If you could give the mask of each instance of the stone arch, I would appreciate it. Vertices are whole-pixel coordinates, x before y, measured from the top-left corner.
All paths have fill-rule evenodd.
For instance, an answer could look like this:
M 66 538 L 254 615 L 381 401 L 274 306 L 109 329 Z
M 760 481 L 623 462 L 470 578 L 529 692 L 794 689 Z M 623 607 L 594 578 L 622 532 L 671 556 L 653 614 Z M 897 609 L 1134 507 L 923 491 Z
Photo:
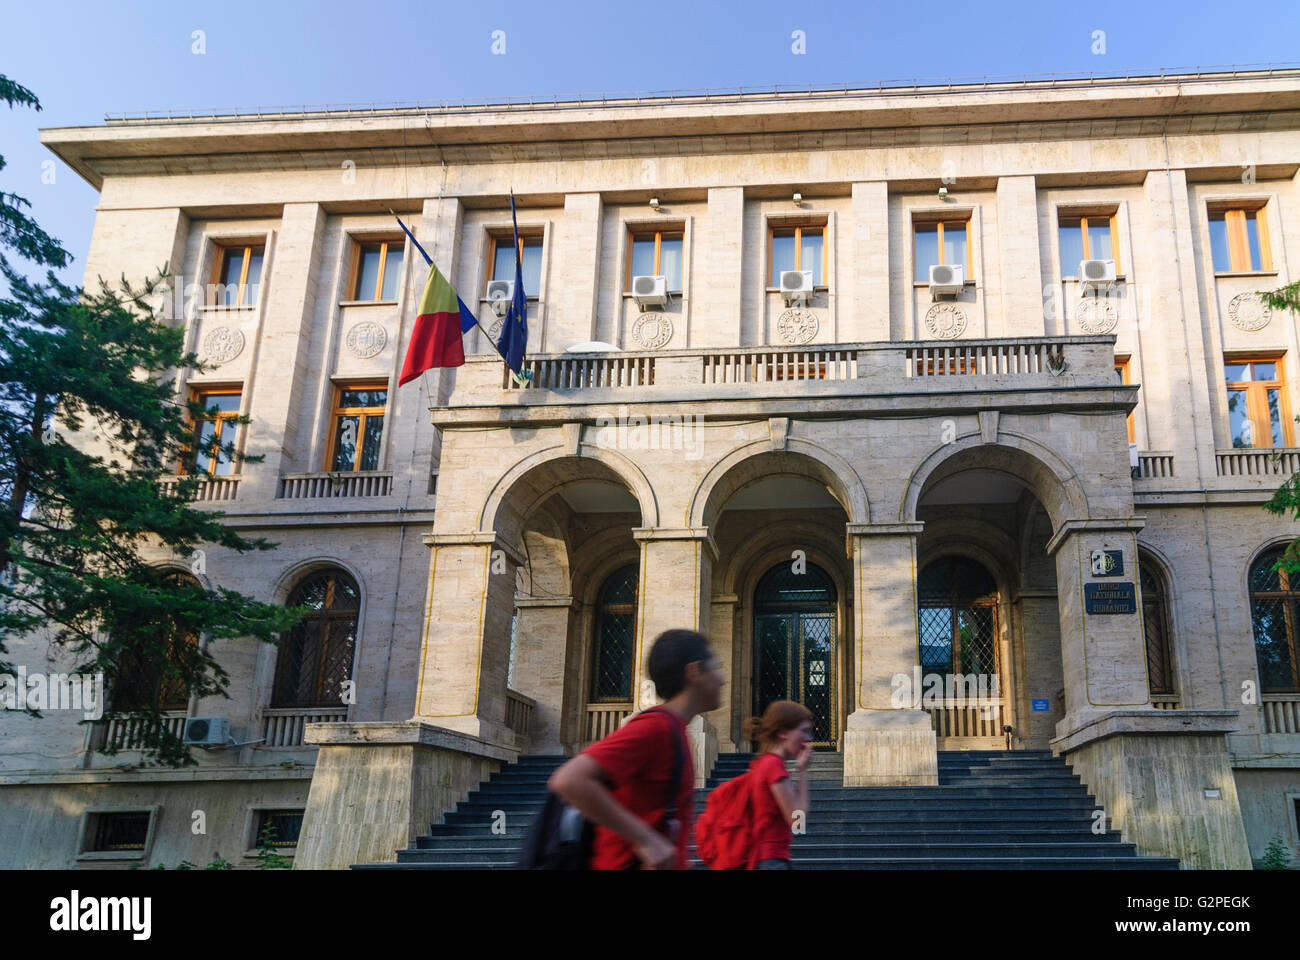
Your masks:
M 784 449 L 774 450 L 769 440 L 755 441 L 735 448 L 716 462 L 697 485 L 687 508 L 687 525 L 693 527 L 710 526 L 725 503 L 738 492 L 754 482 L 780 476 L 799 477 L 824 484 L 844 510 L 850 522 L 867 522 L 870 518 L 869 501 L 865 487 L 853 466 L 838 454 L 815 442 L 793 437 L 787 439 Z
M 1073 468 L 1059 455 L 1036 440 L 1002 430 L 996 443 L 985 443 L 978 431 L 964 435 L 950 443 L 939 446 L 918 465 L 909 478 L 899 513 L 900 520 L 907 522 L 916 521 L 918 503 L 924 490 L 935 483 L 961 472 L 973 469 L 1002 474 L 1031 490 L 1048 513 L 1054 528 L 1059 530 L 1064 521 L 1091 517 L 1088 501 L 1082 483 Z
M 759 558 L 791 546 L 812 547 L 818 552 L 825 551 L 826 562 L 818 565 L 842 567 L 847 561 L 845 551 L 832 549 L 843 543 L 842 539 L 830 537 L 826 527 L 808 521 L 791 519 L 778 522 L 767 526 L 730 555 L 723 570 L 715 571 L 716 581 L 720 586 L 714 590 L 714 594 L 741 595 L 747 584 L 751 589 L 756 580 L 750 583 L 752 568 Z M 774 558 L 768 567 L 775 563 Z
M 638 502 L 643 526 L 657 526 L 659 518 L 657 500 L 651 484 L 639 466 L 618 451 L 584 443 L 578 445 L 576 453 L 562 444 L 550 446 L 525 457 L 503 472 L 491 489 L 478 514 L 478 529 L 482 531 L 496 530 L 505 534 L 513 542 L 523 521 L 566 482 L 577 479 L 603 479 L 624 486 Z M 564 473 L 576 471 L 580 475 L 564 478 Z
M 965 518 L 959 521 L 946 522 L 942 520 L 928 522 L 918 547 L 917 564 L 918 573 L 931 562 L 946 556 L 961 556 L 979 563 L 988 570 L 1001 592 L 1009 596 L 1018 584 L 1018 550 L 1014 539 L 994 524 L 986 522 L 971 523 Z
M 1261 544 L 1251 553 L 1239 572 L 1238 576 L 1242 594 L 1246 599 L 1248 607 L 1250 602 L 1250 571 L 1257 562 L 1268 552 L 1279 547 L 1284 547 L 1296 539 L 1294 535 L 1278 535 L 1268 539 Z
M 321 556 L 303 560 L 291 565 L 282 572 L 273 585 L 269 602 L 283 606 L 287 601 L 290 593 L 302 579 L 311 574 L 330 567 L 337 567 L 349 575 L 357 586 L 360 595 L 359 606 L 359 622 L 364 614 L 367 598 L 367 591 L 364 579 L 356 567 L 343 559 L 330 556 Z
M 566 532 L 550 512 L 543 510 L 533 513 L 527 520 L 519 540 L 520 553 L 527 563 L 520 570 L 521 585 L 516 589 L 531 597 L 568 595 L 572 589 L 571 548 Z

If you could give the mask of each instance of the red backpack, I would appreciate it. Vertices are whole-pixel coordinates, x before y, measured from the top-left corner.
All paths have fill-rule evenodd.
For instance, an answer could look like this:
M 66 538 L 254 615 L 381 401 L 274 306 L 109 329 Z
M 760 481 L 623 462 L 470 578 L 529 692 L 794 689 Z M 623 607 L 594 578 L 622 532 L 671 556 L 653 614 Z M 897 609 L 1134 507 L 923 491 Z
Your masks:
M 753 830 L 755 816 L 753 808 L 753 779 L 751 772 L 747 771 L 714 789 L 709 795 L 706 806 L 695 827 L 698 857 L 712 870 L 742 870 L 751 867 L 756 846 Z

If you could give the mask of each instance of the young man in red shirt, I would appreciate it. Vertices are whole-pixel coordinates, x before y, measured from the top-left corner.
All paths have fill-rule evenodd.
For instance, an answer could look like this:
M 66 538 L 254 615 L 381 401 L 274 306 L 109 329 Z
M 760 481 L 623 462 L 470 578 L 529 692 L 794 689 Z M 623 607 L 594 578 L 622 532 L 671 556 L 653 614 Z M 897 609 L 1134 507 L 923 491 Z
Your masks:
M 549 779 L 549 787 L 596 825 L 591 869 L 686 869 L 693 818 L 694 771 L 686 728 L 695 715 L 717 708 L 724 680 L 705 636 L 693 630 L 673 629 L 660 634 L 650 651 L 647 667 L 659 697 L 666 702 L 632 717 L 624 726 L 562 765 Z M 671 783 L 677 756 L 681 757 L 678 784 Z M 675 823 L 667 815 L 675 798 Z

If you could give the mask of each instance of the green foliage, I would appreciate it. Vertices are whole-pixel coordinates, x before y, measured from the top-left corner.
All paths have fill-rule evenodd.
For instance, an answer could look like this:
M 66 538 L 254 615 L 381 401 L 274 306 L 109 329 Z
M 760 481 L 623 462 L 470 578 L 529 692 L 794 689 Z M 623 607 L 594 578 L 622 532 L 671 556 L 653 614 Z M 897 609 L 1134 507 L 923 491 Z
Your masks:
M 210 369 L 184 350 L 183 324 L 170 323 L 155 306 L 169 278 L 166 266 L 138 287 L 123 279 L 113 287 L 100 278 L 96 293 L 65 285 L 50 271 L 43 283 L 28 279 L 3 256 L 8 249 L 38 263 L 63 266 L 67 255 L 43 234 L 11 216 L 14 207 L 0 202 L 0 270 L 10 289 L 0 304 L 0 675 L 15 672 L 4 660 L 6 636 L 38 632 L 73 656 L 77 673 L 103 673 L 111 705 L 103 720 L 129 714 L 139 722 L 145 762 L 177 766 L 195 763 L 188 748 L 164 724 L 162 703 L 226 694 L 229 678 L 211 652 L 221 641 L 248 637 L 271 642 L 301 619 L 302 609 L 284 609 L 187 575 L 197 551 L 211 545 L 239 553 L 275 548 L 263 538 L 244 538 L 222 522 L 220 513 L 191 506 L 203 478 L 191 475 L 169 480 L 191 449 L 193 420 L 205 414 L 201 404 L 178 402 L 176 378 L 182 371 Z M 32 93 L 0 76 L 0 100 L 38 106 Z M 232 461 L 256 462 L 260 458 L 238 456 L 231 437 L 220 452 Z M 172 571 L 160 570 L 157 560 L 171 554 Z
M 223 858 L 219 855 L 204 868 L 206 870 L 234 870 L 233 864 Z
M 1300 280 L 1272 291 L 1255 291 L 1263 303 L 1271 309 L 1295 311 L 1300 313 Z
M 259 835 L 259 843 L 256 868 L 261 870 L 272 869 L 292 869 L 292 859 L 279 854 L 273 845 L 276 838 L 274 828 L 269 821 L 264 823 Z
M 15 194 L 0 191 L 0 250 L 11 249 L 25 259 L 37 264 L 60 268 L 65 267 L 71 258 L 58 242 L 43 231 L 25 211 L 30 208 L 29 201 Z M 0 98 L 11 108 L 15 106 L 29 106 L 38 111 L 42 109 L 34 93 L 0 74 Z M 0 155 L 0 171 L 5 167 L 4 159 Z
M 1284 840 L 1280 835 L 1276 835 L 1270 841 L 1263 856 L 1259 859 L 1257 869 L 1266 870 L 1282 870 L 1289 869 L 1290 853 Z

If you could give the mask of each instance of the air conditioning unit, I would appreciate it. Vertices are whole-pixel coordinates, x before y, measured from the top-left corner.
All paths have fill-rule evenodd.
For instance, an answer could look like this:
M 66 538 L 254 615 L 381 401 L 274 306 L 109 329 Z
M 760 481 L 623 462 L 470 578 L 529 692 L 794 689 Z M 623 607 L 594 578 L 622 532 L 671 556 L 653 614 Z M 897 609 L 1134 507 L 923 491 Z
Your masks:
M 207 717 L 195 717 L 186 719 L 183 734 L 183 743 L 188 745 L 211 746 L 221 746 L 230 743 L 230 722 L 229 718 Z
M 780 291 L 787 307 L 796 302 L 806 303 L 813 297 L 813 271 L 794 271 L 782 271 L 780 278 Z
M 494 280 L 489 282 L 487 288 L 487 300 L 497 316 L 505 316 L 513 297 L 513 281 Z
M 959 264 L 943 264 L 929 266 L 929 288 L 933 300 L 943 296 L 956 297 L 964 287 L 964 266 Z
M 1079 265 L 1079 279 L 1081 290 L 1098 289 L 1107 288 L 1113 285 L 1116 279 L 1115 260 L 1082 260 Z
M 646 275 L 642 276 L 634 276 L 632 280 L 632 292 L 634 298 L 643 311 L 648 306 L 655 305 L 662 306 L 668 302 L 668 294 L 666 288 L 666 277 L 659 275 Z

